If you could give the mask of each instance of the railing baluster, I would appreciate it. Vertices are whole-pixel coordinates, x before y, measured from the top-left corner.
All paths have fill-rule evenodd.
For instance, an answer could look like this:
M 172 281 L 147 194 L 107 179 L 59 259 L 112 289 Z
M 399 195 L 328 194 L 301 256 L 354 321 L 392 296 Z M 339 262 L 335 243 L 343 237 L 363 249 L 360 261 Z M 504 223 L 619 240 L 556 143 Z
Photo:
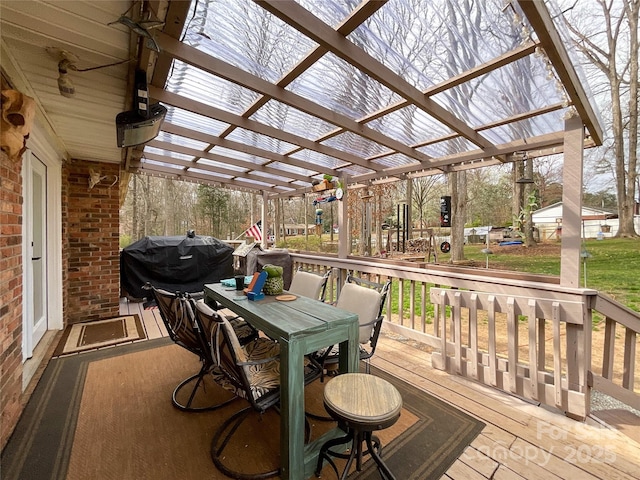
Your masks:
M 496 334 L 495 325 L 496 321 L 495 317 L 496 305 L 496 299 L 494 295 L 489 295 L 488 300 L 488 326 L 489 356 L 490 378 L 490 384 L 493 386 L 497 386 L 497 367 L 496 344 Z
M 426 283 L 421 281 L 421 329 L 422 333 L 426 333 Z M 434 315 L 435 317 L 435 310 Z
M 410 328 L 415 330 L 415 281 L 411 280 L 410 283 Z
M 462 374 L 462 351 L 461 328 L 461 292 L 457 291 L 454 295 L 452 310 L 453 323 L 454 333 L 453 331 L 455 350 L 455 370 L 457 374 Z
M 509 388 L 512 393 L 517 393 L 517 374 L 518 352 L 518 319 L 515 310 L 515 300 L 512 296 L 507 299 L 507 320 L 508 342 L 508 370 Z
M 613 370 L 615 355 L 615 338 L 616 322 L 607 316 L 605 323 L 605 333 L 603 353 L 602 376 L 607 379 L 612 380 L 613 378 Z
M 474 292 L 470 295 L 469 312 L 469 335 L 468 339 L 471 352 L 470 367 L 471 365 L 471 376 L 476 380 L 479 378 L 478 373 L 478 335 L 477 320 L 478 294 Z
M 536 331 L 537 321 L 536 300 L 531 298 L 528 302 L 528 306 L 529 350 L 529 372 L 530 380 L 531 398 L 538 401 L 538 360 L 537 356 L 538 352 L 536 342 L 537 338 Z
M 446 313 L 447 297 L 447 293 L 444 289 L 441 293 L 440 314 L 439 316 L 441 345 L 442 353 L 443 369 L 447 369 L 448 362 L 447 345 L 447 331 L 446 324 L 447 326 Z
M 404 326 L 404 280 L 399 278 L 398 287 L 398 314 L 399 324 Z
M 625 347 L 624 354 L 623 373 L 622 386 L 627 389 L 633 391 L 634 387 L 635 360 L 636 356 L 636 332 L 628 328 L 625 328 L 626 331 L 625 336 Z
M 538 371 L 546 371 L 546 323 L 545 318 L 539 318 L 538 321 Z
M 560 319 L 560 306 L 559 302 L 553 302 L 552 307 L 553 335 L 554 359 L 554 398 L 555 406 L 562 409 L 562 367 L 561 344 L 561 333 L 560 328 L 561 324 Z

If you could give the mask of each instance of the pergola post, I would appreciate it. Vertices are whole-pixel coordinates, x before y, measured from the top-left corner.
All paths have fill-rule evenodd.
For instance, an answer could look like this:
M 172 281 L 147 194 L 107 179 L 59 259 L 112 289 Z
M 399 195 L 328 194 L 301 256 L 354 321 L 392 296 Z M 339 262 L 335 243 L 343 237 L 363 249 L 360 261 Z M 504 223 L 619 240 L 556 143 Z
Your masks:
M 565 121 L 564 152 L 563 179 L 563 195 L 561 253 L 560 280 L 561 285 L 576 288 L 580 287 L 581 237 L 582 198 L 583 182 L 583 152 L 584 148 L 583 141 L 584 137 L 582 120 L 579 116 L 575 115 Z
M 348 183 L 348 178 L 345 174 L 341 180 L 343 191 L 343 196 L 342 200 L 338 201 L 338 258 L 347 258 L 350 250 L 350 245 L 348 245 L 349 236 L 348 233 L 348 199 L 349 191 L 347 181 Z
M 268 249 L 268 239 L 267 241 L 269 227 L 268 229 L 268 195 L 267 191 L 262 191 L 262 200 L 261 215 L 262 235 L 262 239 L 261 244 L 264 249 Z M 276 224 L 277 226 L 277 219 Z
M 406 201 L 407 205 L 406 230 L 406 236 L 407 234 L 406 244 L 408 248 L 408 241 L 413 238 L 412 215 L 412 207 L 413 185 L 412 178 L 407 175 L 406 182 Z

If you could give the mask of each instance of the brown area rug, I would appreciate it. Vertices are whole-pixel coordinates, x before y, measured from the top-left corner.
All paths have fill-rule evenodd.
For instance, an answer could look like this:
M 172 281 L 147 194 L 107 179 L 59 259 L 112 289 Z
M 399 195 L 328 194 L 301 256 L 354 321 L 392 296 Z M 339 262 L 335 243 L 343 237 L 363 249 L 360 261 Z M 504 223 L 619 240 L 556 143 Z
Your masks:
M 53 355 L 57 356 L 76 353 L 133 341 L 145 339 L 146 337 L 145 331 L 138 314 L 133 314 L 105 320 L 93 321 L 73 324 L 66 327 Z
M 199 363 L 194 355 L 164 339 L 52 359 L 2 456 L 2 479 L 54 479 L 58 480 L 101 479 L 226 479 L 213 465 L 209 453 L 211 439 L 216 428 L 222 421 L 246 404 L 239 399 L 216 411 L 203 413 L 184 413 L 172 407 L 170 396 L 177 383 L 199 369 Z M 384 446 L 383 457 L 398 479 L 416 479 L 439 478 L 485 425 L 423 392 L 372 367 L 372 372 L 394 383 L 403 396 L 404 408 L 397 424 L 379 434 Z M 279 465 L 279 416 L 273 409 L 261 417 L 255 414 L 246 421 L 236 436 L 238 442 L 228 448 L 229 465 L 245 472 L 255 472 Z M 325 413 L 322 404 L 322 382 L 311 384 L 306 393 L 307 410 L 318 414 Z M 312 421 L 312 440 L 334 426 L 334 422 Z M 379 478 L 373 462 L 367 461 L 362 472 L 349 478 Z M 211 384 L 206 394 L 221 398 L 228 393 Z M 335 478 L 329 467 L 324 468 L 323 478 Z

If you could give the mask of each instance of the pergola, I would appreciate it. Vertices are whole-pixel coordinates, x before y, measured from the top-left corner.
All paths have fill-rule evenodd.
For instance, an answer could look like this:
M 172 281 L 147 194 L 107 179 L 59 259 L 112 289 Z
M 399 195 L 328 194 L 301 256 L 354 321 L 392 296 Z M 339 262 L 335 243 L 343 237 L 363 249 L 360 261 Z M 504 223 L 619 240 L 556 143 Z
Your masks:
M 62 4 L 40 9 L 32 2 L 3 2 L 3 35 L 14 60 L 25 72 L 35 68 L 43 82 L 34 92 L 71 158 L 122 163 L 124 186 L 128 173 L 145 173 L 262 194 L 265 203 L 272 198 L 298 196 L 311 191 L 311 181 L 329 175 L 339 178 L 347 188 L 484 167 L 542 155 L 564 152 L 564 203 L 567 213 L 563 227 L 563 255 L 564 283 L 578 287 L 582 156 L 583 147 L 602 144 L 603 131 L 571 56 L 553 2 L 492 0 L 484 2 L 404 0 L 377 1 L 201 0 L 196 1 L 106 2 L 97 11 L 80 8 L 85 4 Z M 114 146 L 114 90 L 130 108 L 133 95 L 133 73 L 136 68 L 146 70 L 150 103 L 159 102 L 168 110 L 159 135 L 144 145 L 119 149 Z M 41 64 L 55 64 L 50 47 L 92 60 L 88 70 L 121 61 L 127 63 L 95 71 L 94 93 L 82 103 L 93 107 L 81 109 L 52 91 L 57 72 Z M 77 82 L 94 75 L 70 72 Z M 129 77 L 114 80 L 112 72 L 127 72 Z M 26 41 L 41 25 L 40 39 Z M 347 214 L 344 201 L 338 217 Z M 345 256 L 346 238 L 339 238 Z M 46 16 L 54 21 L 45 30 Z
M 160 135 L 130 160 L 129 170 L 260 192 L 264 199 L 293 196 L 310 191 L 310 181 L 329 173 L 350 187 L 477 168 L 520 159 L 525 150 L 530 158 L 564 150 L 566 171 L 564 202 L 580 211 L 582 147 L 602 143 L 601 127 L 547 6 L 541 2 L 448 2 L 366 1 L 358 3 L 272 1 L 199 3 L 189 6 L 172 3 L 166 17 L 187 17 L 186 28 L 155 35 L 160 51 L 149 94 L 170 108 Z M 579 264 L 577 243 L 571 257 L 564 258 L 565 283 L 577 285 Z M 579 238 L 579 214 L 573 227 L 569 215 L 565 222 L 565 238 Z M 340 254 L 347 255 L 346 229 L 341 228 Z M 337 223 L 346 218 L 346 202 L 342 202 Z M 263 210 L 263 229 L 268 227 Z
M 326 174 L 348 177 L 350 183 L 383 181 L 450 172 L 511 161 L 514 152 L 531 151 L 533 156 L 562 150 L 565 135 L 563 118 L 576 112 L 585 125 L 585 144 L 599 144 L 603 139 L 599 124 L 546 6 L 540 2 L 482 2 L 471 7 L 462 2 L 365 1 L 358 5 L 329 2 L 302 4 L 291 1 L 201 2 L 194 5 L 172 4 L 166 18 L 174 18 L 174 7 L 188 19 L 184 30 L 154 34 L 160 51 L 149 94 L 170 108 L 161 133 L 130 166 L 141 171 L 289 197 L 309 190 L 310 180 Z

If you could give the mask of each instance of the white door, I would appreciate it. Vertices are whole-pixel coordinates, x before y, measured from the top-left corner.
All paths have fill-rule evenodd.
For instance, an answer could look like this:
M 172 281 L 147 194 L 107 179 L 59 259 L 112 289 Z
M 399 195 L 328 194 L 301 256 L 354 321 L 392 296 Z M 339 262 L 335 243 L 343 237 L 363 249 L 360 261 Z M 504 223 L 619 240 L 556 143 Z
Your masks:
M 27 247 L 28 257 L 25 262 L 28 280 L 26 285 L 27 311 L 26 352 L 27 356 L 31 356 L 34 348 L 42 338 L 48 327 L 47 316 L 47 254 L 47 168 L 34 154 L 31 157 L 29 173 L 30 187 L 27 193 Z

